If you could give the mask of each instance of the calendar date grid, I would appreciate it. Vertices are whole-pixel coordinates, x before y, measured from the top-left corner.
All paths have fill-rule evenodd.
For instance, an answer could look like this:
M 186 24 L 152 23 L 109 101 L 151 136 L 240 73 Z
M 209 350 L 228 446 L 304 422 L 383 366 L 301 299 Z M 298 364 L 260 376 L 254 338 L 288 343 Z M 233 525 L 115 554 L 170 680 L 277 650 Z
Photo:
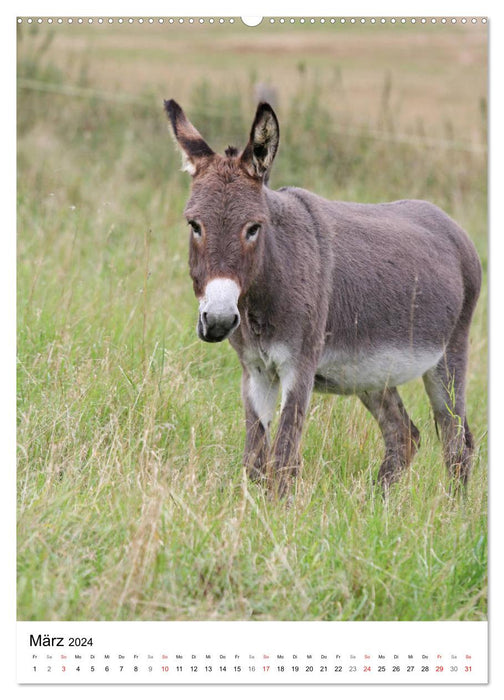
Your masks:
M 38 653 L 31 653 L 31 674 L 100 675 L 104 674 L 119 675 L 150 674 L 168 677 L 179 676 L 184 677 L 209 676 L 213 674 L 231 676 L 247 675 L 262 676 L 295 675 L 299 677 L 319 675 L 370 675 L 391 674 L 412 676 L 441 675 L 470 675 L 473 671 L 473 655 L 468 653 L 389 654 L 315 653 L 288 654 L 280 653 L 223 653 L 215 652 L 199 654 L 182 652 L 178 653 L 87 653 Z

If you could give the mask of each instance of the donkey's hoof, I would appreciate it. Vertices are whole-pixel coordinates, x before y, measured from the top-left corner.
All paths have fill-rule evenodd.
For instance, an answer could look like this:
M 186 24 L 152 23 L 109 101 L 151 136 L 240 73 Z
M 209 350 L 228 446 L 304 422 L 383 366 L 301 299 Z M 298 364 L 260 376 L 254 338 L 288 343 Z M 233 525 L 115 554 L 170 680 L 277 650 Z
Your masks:
M 403 467 L 395 461 L 387 459 L 382 463 L 377 477 L 374 481 L 374 484 L 377 489 L 381 491 L 383 498 L 387 498 L 389 494 L 391 486 L 399 480 Z
M 284 501 L 290 499 L 293 489 L 294 479 L 287 475 L 275 475 L 268 483 L 268 490 L 269 494 L 273 500 L 280 500 Z
M 247 468 L 247 475 L 250 480 L 255 483 L 259 483 L 263 482 L 264 484 L 267 480 L 266 470 L 259 466 L 254 465 L 254 466 Z
M 463 463 L 461 464 L 457 464 L 450 467 L 449 495 L 455 498 L 460 497 L 458 496 L 464 497 L 467 495 L 469 474 L 470 474 L 470 468 L 467 464 Z

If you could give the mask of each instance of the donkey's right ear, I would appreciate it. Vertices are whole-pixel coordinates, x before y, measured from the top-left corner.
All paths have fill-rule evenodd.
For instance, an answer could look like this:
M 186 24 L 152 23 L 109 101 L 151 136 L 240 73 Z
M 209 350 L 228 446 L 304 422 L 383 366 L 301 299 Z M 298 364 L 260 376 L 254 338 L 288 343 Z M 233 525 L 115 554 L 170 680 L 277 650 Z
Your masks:
M 261 179 L 265 182 L 267 181 L 272 164 L 277 151 L 279 142 L 279 126 L 277 118 L 271 106 L 267 103 L 259 103 L 252 126 L 248 143 L 241 156 L 241 160 L 242 164 L 246 170 L 252 177 Z
M 182 155 L 182 169 L 188 172 L 192 175 L 195 175 L 202 160 L 214 155 L 214 151 L 210 148 L 197 130 L 186 117 L 181 107 L 173 100 L 164 100 L 164 106 L 171 123 L 173 135 L 178 145 Z

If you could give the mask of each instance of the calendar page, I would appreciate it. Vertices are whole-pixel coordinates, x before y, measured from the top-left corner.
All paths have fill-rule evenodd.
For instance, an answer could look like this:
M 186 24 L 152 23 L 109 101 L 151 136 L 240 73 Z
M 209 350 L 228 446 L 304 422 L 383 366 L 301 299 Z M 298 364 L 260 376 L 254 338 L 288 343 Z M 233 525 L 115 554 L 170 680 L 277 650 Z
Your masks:
M 374 684 L 408 683 L 415 684 L 481 684 L 487 682 L 487 624 L 480 622 L 284 622 L 264 622 L 254 625 L 244 622 L 149 622 L 18 623 L 18 672 L 20 682 L 40 684 L 96 683 L 209 684 L 235 683 L 254 684 L 347 684 L 351 683 Z
M 315 15 L 303 13 L 266 16 L 180 15 L 24 15 L 17 17 L 17 477 L 17 681 L 21 686 L 71 684 L 472 685 L 488 683 L 487 531 L 488 441 L 488 250 L 488 18 L 476 15 Z

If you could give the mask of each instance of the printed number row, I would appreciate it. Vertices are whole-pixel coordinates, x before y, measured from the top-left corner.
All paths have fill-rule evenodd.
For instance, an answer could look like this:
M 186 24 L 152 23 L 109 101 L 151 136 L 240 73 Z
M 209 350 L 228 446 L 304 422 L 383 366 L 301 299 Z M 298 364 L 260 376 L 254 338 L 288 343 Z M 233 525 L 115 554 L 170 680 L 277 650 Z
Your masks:
M 280 673 L 289 672 L 295 673 L 302 672 L 308 673 L 317 672 L 324 673 L 332 671 L 336 673 L 351 672 L 362 672 L 366 673 L 375 671 L 379 673 L 390 671 L 394 673 L 405 672 L 409 673 L 418 672 L 425 673 L 433 671 L 439 673 L 447 671 L 454 673 L 461 671 L 468 673 L 472 672 L 472 666 L 461 667 L 454 665 L 447 667 L 440 665 L 433 667 L 426 665 L 419 667 L 412 665 L 404 667 L 394 665 L 391 669 L 381 664 L 374 668 L 368 665 L 363 666 L 351 665 L 345 668 L 341 664 L 333 667 L 322 665 L 318 667 L 311 665 L 301 666 L 297 665 L 289 666 L 254 666 L 243 667 L 239 665 L 231 666 L 220 666 L 216 667 L 208 665 L 202 667 L 195 665 L 188 667 L 162 665 L 157 669 L 164 673 L 172 672 L 211 673 L 215 671 L 220 673 L 249 671 L 249 673 L 262 672 L 267 673 L 272 671 Z M 155 668 L 151 664 L 143 668 L 137 665 L 130 667 L 123 665 L 117 667 L 105 666 L 101 668 L 94 665 L 85 668 L 80 666 L 72 667 L 65 665 L 58 667 L 49 665 L 44 667 L 32 666 L 33 672 L 44 671 L 48 673 L 73 671 L 77 672 L 86 671 L 93 673 L 101 670 L 105 672 L 122 672 L 130 670 L 136 673 L 141 671 L 154 672 Z

